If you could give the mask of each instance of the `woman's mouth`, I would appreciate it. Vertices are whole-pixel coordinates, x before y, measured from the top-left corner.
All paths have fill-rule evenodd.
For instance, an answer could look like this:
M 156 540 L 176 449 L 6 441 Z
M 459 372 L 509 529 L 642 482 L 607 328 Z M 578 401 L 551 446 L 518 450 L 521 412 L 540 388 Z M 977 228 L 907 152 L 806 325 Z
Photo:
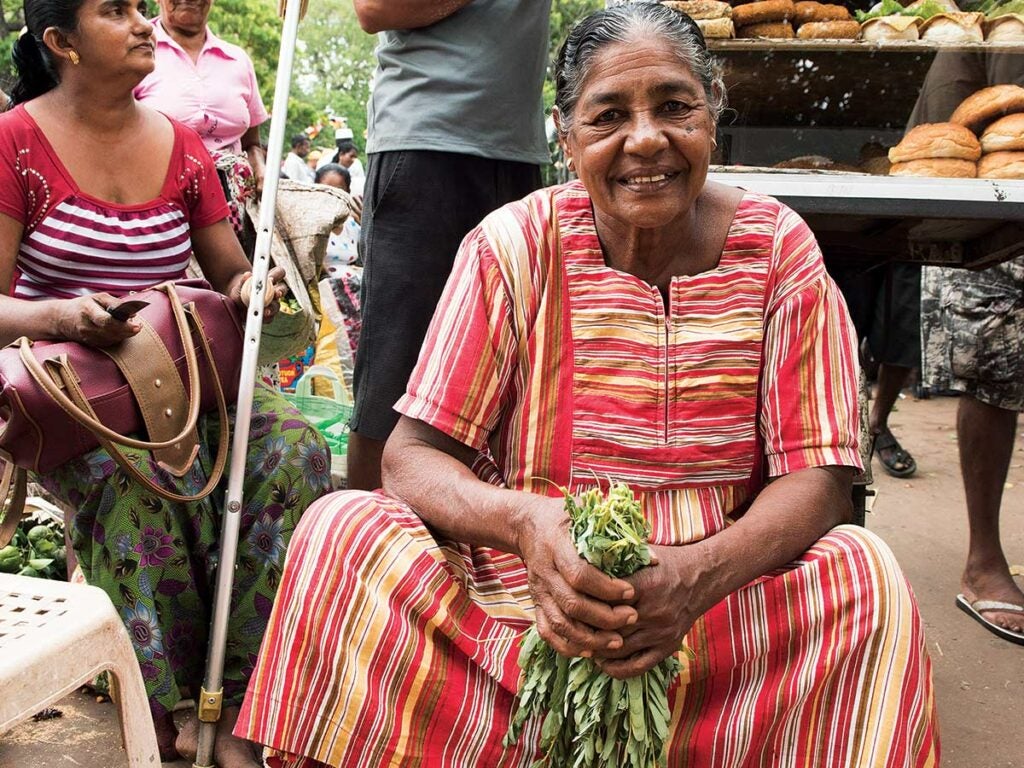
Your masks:
M 676 172 L 661 172 L 659 173 L 641 173 L 621 178 L 620 182 L 623 186 L 640 191 L 648 191 L 657 189 L 671 182 L 679 174 Z

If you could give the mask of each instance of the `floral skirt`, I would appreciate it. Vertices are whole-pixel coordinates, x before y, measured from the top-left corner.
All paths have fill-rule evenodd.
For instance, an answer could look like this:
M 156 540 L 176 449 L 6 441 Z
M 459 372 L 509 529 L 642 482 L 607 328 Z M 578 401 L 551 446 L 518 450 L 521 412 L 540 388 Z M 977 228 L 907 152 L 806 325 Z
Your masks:
M 227 472 L 219 488 L 198 503 L 181 504 L 158 497 L 130 479 L 101 447 L 37 479 L 42 485 L 74 510 L 69 523 L 73 547 L 87 582 L 106 591 L 122 617 L 134 645 L 154 717 L 169 712 L 183 696 L 180 689 L 187 685 L 195 693 L 202 681 L 213 598 Z M 243 503 L 224 670 L 224 705 L 239 705 L 250 676 L 278 587 L 285 550 L 302 512 L 330 488 L 330 454 L 319 433 L 278 395 L 259 385 L 255 390 L 243 494 Z M 190 473 L 177 479 L 156 466 L 147 452 L 125 450 L 133 463 L 161 484 L 182 493 L 195 493 L 204 486 L 217 449 L 219 418 L 214 412 L 199 419 L 200 452 Z

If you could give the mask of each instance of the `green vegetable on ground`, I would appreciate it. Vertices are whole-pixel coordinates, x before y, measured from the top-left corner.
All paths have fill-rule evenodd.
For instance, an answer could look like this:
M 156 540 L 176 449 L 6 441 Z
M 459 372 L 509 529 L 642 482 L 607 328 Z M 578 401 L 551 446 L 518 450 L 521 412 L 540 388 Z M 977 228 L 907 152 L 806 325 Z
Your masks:
M 522 672 L 517 708 L 504 741 L 506 747 L 518 742 L 527 721 L 534 716 L 543 716 L 540 746 L 543 755 L 531 768 L 655 768 L 664 765 L 670 718 L 667 690 L 682 668 L 674 655 L 667 658 L 645 674 L 626 680 L 615 680 L 601 671 L 591 659 L 561 657 L 542 639 L 534 626 L 526 632 L 518 659 Z M 612 577 L 625 577 L 650 564 L 651 554 L 647 542 L 651 530 L 632 491 L 623 483 L 614 483 L 605 498 L 598 487 L 585 491 L 577 502 L 564 488 L 565 506 L 571 521 L 571 533 L 579 555 Z

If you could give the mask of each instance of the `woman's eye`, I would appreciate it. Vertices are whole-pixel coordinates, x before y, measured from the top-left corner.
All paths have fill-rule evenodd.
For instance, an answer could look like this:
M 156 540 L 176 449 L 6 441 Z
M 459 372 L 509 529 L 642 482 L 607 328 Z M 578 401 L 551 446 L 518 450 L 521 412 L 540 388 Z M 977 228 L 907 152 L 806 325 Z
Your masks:
M 662 106 L 663 111 L 671 113 L 684 112 L 689 110 L 689 106 L 680 101 L 670 100 Z
M 596 124 L 608 123 L 618 119 L 620 113 L 616 110 L 606 110 L 598 115 L 593 122 Z

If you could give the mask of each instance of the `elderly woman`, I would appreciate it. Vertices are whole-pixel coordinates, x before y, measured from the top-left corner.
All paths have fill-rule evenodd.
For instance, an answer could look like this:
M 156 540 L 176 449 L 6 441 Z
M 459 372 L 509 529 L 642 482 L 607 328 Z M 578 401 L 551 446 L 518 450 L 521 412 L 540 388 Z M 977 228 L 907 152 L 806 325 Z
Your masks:
M 296 766 L 530 766 L 540 729 L 527 727 L 522 744 L 502 749 L 518 683 L 517 640 L 532 620 L 545 640 L 563 655 L 589 655 L 614 678 L 634 677 L 674 653 L 684 668 L 672 690 L 667 766 L 933 766 L 939 758 L 930 669 L 915 601 L 889 550 L 870 532 L 842 524 L 850 512 L 851 477 L 858 464 L 855 341 L 847 313 L 808 228 L 792 211 L 770 198 L 706 182 L 724 92 L 699 31 L 688 17 L 659 5 L 635 3 L 595 13 L 573 28 L 557 59 L 556 118 L 563 148 L 580 181 L 536 193 L 494 213 L 466 237 L 406 395 L 396 407 L 405 415 L 384 451 L 385 492 L 335 494 L 311 507 L 293 540 L 274 612 L 236 731 L 277 750 L 279 765 Z M 577 488 L 595 480 L 628 482 L 652 525 L 657 563 L 624 580 L 606 577 L 575 554 L 557 484 Z
M 138 321 L 116 319 L 104 309 L 128 292 L 182 277 L 193 252 L 214 289 L 247 304 L 250 287 L 249 265 L 227 220 L 228 210 L 211 158 L 194 131 L 135 101 L 132 90 L 154 67 L 154 38 L 143 0 L 25 0 L 26 29 L 15 43 L 14 58 L 19 78 L 11 93 L 15 107 L 0 118 L 0 346 L 24 335 L 32 339 L 67 339 L 102 348 L 140 332 Z M 187 685 L 195 692 L 203 672 L 224 495 L 222 489 L 191 505 L 157 498 L 117 467 L 107 452 L 100 447 L 37 479 L 68 506 L 72 543 L 87 581 L 106 590 L 123 619 L 135 646 L 163 757 L 176 758 L 173 711 Z M 224 687 L 225 716 L 215 758 L 222 768 L 259 765 L 250 746 L 230 734 L 274 599 L 285 548 L 301 512 L 329 487 L 329 462 L 322 438 L 277 396 L 260 389 L 256 392 L 246 471 L 237 574 L 228 631 Z M 218 444 L 218 416 L 201 416 L 199 455 L 182 478 L 161 470 L 147 453 L 126 451 L 138 469 L 178 494 L 194 493 L 205 485 Z M 271 313 L 278 297 L 272 280 L 267 290 Z M 181 750 L 192 750 L 186 734 Z
M 260 94 L 252 61 L 244 50 L 217 37 L 206 24 L 213 0 L 160 0 L 159 18 L 153 21 L 156 67 L 134 90 L 137 99 L 194 129 L 213 157 L 227 190 L 232 223 L 237 232 L 241 229 L 241 207 L 249 196 L 261 190 L 265 173 L 265 154 L 261 144 L 259 126 L 269 118 Z

